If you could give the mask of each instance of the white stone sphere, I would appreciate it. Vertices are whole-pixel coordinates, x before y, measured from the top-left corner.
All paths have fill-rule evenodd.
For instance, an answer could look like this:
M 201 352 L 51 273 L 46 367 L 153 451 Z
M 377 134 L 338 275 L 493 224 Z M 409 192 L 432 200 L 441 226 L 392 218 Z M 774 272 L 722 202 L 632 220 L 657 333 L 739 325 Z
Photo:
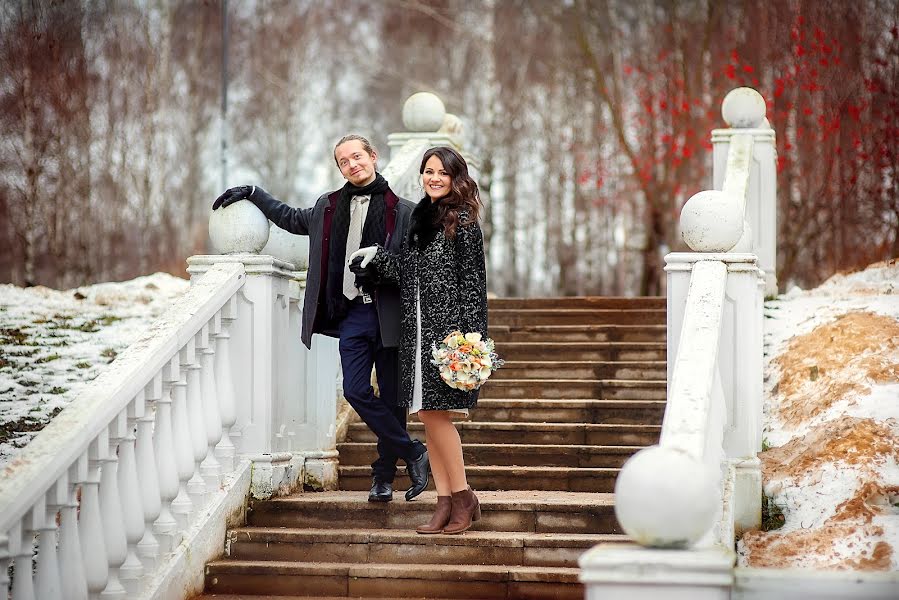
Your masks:
M 742 87 L 729 91 L 722 103 L 722 117 L 731 128 L 759 128 L 764 127 L 766 115 L 766 106 L 764 98 L 754 88 Z
M 309 236 L 292 234 L 271 223 L 268 241 L 259 253 L 266 254 L 293 264 L 296 270 L 307 270 L 309 261 Z
M 256 254 L 265 246 L 269 236 L 269 222 L 262 212 L 251 202 L 246 200 L 241 200 L 227 207 L 212 211 L 209 220 L 209 233 L 211 242 L 215 251 L 221 254 L 249 253 Z
M 710 468 L 682 450 L 653 446 L 639 451 L 624 464 L 615 484 L 615 509 L 616 515 L 626 534 L 643 546 L 656 547 L 688 547 L 695 543 L 714 525 L 719 499 L 715 475 Z
M 681 211 L 680 224 L 683 238 L 690 248 L 697 252 L 727 252 L 737 244 L 743 233 L 744 217 L 738 201 L 722 191 L 716 190 L 706 190 L 693 195 L 687 202 Z
M 419 92 L 409 97 L 403 106 L 402 117 L 406 129 L 411 132 L 436 132 L 443 124 L 446 111 L 443 101 L 433 93 L 425 92 Z

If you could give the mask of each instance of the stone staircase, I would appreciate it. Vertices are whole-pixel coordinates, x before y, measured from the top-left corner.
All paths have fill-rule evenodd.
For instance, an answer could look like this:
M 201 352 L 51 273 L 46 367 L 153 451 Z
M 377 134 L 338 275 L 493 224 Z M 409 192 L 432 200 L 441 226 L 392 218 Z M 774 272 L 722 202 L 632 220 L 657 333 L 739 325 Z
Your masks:
M 417 598 L 583 598 L 583 589 L 577 578 L 577 556 L 597 543 L 624 541 L 615 519 L 612 493 L 619 467 L 635 451 L 658 440 L 665 403 L 665 298 L 587 298 L 501 299 L 490 301 L 490 333 L 506 363 L 484 388 L 470 421 L 459 423 L 469 480 L 481 500 L 483 516 L 468 533 L 455 536 L 420 536 L 413 527 L 428 520 L 437 500 L 433 487 L 413 502 L 404 502 L 401 492 L 387 505 L 366 502 L 376 441 L 363 423 L 351 424 L 346 441 L 340 445 L 340 492 L 307 493 L 258 503 L 250 509 L 247 526 L 229 531 L 226 556 L 207 565 L 206 598 L 249 598 L 261 596 Z M 408 428 L 424 440 L 423 426 L 413 418 Z M 394 484 L 399 491 L 410 485 L 404 474 Z

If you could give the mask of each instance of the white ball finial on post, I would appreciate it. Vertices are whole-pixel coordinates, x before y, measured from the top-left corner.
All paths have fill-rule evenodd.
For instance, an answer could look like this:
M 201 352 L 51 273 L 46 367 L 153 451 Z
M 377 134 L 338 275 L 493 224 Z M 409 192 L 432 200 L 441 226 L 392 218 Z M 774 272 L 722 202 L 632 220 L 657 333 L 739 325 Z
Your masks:
M 740 241 L 744 230 L 744 218 L 740 202 L 719 190 L 706 190 L 693 195 L 683 207 L 680 218 L 680 225 L 684 241 L 696 252 L 728 252 Z
M 309 261 L 309 236 L 294 235 L 272 223 L 270 227 L 268 241 L 259 253 L 266 254 L 293 264 L 296 270 L 303 271 L 308 269 Z
M 622 468 L 615 485 L 615 513 L 626 534 L 643 546 L 663 548 L 682 548 L 691 546 L 701 539 L 714 525 L 719 497 L 715 476 L 707 466 L 682 450 L 658 446 L 642 449 L 628 460 Z
M 722 117 L 731 128 L 759 128 L 766 127 L 766 104 L 764 98 L 754 89 L 746 87 L 740 87 L 730 91 L 722 101 Z
M 267 243 L 269 236 L 269 222 L 263 213 L 251 202 L 242 200 L 227 207 L 212 211 L 209 220 L 209 232 L 210 240 L 215 251 L 221 254 L 233 254 L 244 253 L 257 254 Z
M 403 106 L 402 115 L 403 122 L 407 130 L 411 132 L 437 132 L 443 124 L 446 111 L 444 104 L 440 98 L 433 93 L 425 92 L 419 92 L 409 97 Z

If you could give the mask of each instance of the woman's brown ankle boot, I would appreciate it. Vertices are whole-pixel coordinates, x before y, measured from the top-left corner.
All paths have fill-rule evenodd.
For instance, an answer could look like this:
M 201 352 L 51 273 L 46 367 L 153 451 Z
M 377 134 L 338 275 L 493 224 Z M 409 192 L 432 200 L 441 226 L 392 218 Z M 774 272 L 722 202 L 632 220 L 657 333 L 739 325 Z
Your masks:
M 418 534 L 436 534 L 443 533 L 445 527 L 450 520 L 452 503 L 451 496 L 437 496 L 437 502 L 436 509 L 431 519 L 427 524 L 419 526 L 416 530 Z
M 472 490 L 469 488 L 462 491 L 452 493 L 452 510 L 449 523 L 444 528 L 443 533 L 448 534 L 456 534 L 461 533 L 467 530 L 471 527 L 473 521 L 479 520 L 481 516 L 481 512 L 478 499 Z

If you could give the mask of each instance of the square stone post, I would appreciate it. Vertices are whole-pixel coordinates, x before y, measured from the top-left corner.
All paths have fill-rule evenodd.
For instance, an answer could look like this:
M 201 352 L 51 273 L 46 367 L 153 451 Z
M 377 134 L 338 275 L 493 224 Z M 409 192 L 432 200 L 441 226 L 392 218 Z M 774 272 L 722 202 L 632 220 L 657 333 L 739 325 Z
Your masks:
M 579 560 L 581 570 L 580 579 L 586 586 L 585 600 L 730 600 L 733 582 L 734 552 L 719 546 L 679 550 L 648 548 L 635 545 L 601 544 L 584 553 Z
M 749 223 L 752 234 L 752 252 L 758 256 L 758 267 L 764 272 L 765 282 L 765 295 L 772 296 L 777 294 L 776 267 L 777 208 L 776 187 L 776 156 L 775 133 L 770 127 L 758 128 L 745 128 L 734 127 L 727 129 L 716 129 L 712 131 L 713 155 L 713 189 L 722 191 L 726 170 L 726 166 L 731 137 L 740 134 L 750 134 L 753 138 L 753 148 L 744 219 Z
M 190 257 L 188 271 L 196 278 L 217 262 L 242 262 L 246 272 L 246 282 L 238 294 L 236 319 L 231 326 L 231 363 L 237 410 L 237 421 L 232 434 L 239 456 L 253 462 L 251 494 L 258 499 L 288 493 L 304 483 L 307 456 L 322 480 L 325 472 L 333 473 L 332 483 L 336 484 L 336 448 L 333 437 L 336 400 L 336 354 L 327 343 L 322 345 L 323 356 L 317 357 L 303 346 L 301 340 L 302 296 L 306 273 L 293 270 L 292 264 L 267 255 L 233 254 Z
M 668 299 L 667 361 L 669 383 L 676 357 L 692 268 L 696 262 L 704 260 L 723 261 L 727 266 L 728 272 L 723 319 L 718 352 L 718 369 L 725 400 L 725 426 L 723 444 L 727 458 L 735 470 L 733 514 L 735 531 L 738 535 L 745 530 L 759 527 L 761 523 L 761 470 L 757 454 L 761 449 L 762 403 L 762 347 L 760 273 L 755 255 L 735 253 L 672 253 L 666 256 L 666 271 L 668 275 Z

